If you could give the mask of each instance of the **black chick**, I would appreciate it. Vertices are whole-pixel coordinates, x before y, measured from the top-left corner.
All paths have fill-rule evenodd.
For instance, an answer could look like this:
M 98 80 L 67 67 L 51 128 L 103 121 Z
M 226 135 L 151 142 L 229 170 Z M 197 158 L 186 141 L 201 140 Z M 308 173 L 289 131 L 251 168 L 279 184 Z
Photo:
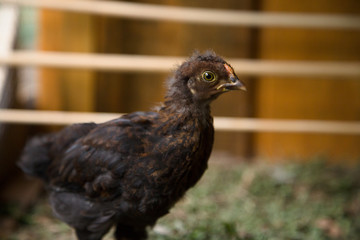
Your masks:
M 100 240 L 114 224 L 116 226 L 115 239 L 147 239 L 146 226 L 153 226 L 160 217 L 168 213 L 169 209 L 200 179 L 207 167 L 207 163 L 212 149 L 214 136 L 213 119 L 210 114 L 209 104 L 221 94 L 230 90 L 245 89 L 244 85 L 238 79 L 231 66 L 213 52 L 208 52 L 204 54 L 196 53 L 178 68 L 168 82 L 168 91 L 163 105 L 154 112 L 137 112 L 128 114 L 114 120 L 100 124 L 91 123 L 75 124 L 65 128 L 60 132 L 34 138 L 27 143 L 20 161 L 19 165 L 25 173 L 41 178 L 45 183 L 50 196 L 50 203 L 55 216 L 74 228 L 79 240 Z

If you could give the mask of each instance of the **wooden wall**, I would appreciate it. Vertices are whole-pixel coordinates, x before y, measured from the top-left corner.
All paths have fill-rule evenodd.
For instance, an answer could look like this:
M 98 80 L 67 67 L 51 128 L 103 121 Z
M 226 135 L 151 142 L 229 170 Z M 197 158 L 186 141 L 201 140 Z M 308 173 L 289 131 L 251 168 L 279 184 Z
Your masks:
M 262 77 L 259 82 L 256 94 L 257 98 L 256 105 L 256 116 L 263 118 L 300 119 L 349 120 L 360 121 L 360 79 L 311 78 L 269 77 Z M 259 51 L 261 59 L 292 60 L 303 60 L 360 61 L 360 31 L 342 30 L 279 29 L 269 28 L 261 30 Z M 356 136 L 313 134 L 266 133 L 258 133 L 255 139 L 255 146 L 257 154 L 261 156 L 270 157 L 274 160 L 284 158 L 298 157 L 302 159 L 307 159 L 311 156 L 321 155 L 328 156 L 334 160 L 343 161 L 351 159 L 355 160 L 360 158 L 360 137 Z M 354 0 L 347 0 L 289 1 L 269 0 L 263 2 L 262 7 L 263 11 L 290 12 L 339 13 L 360 14 L 360 1 Z

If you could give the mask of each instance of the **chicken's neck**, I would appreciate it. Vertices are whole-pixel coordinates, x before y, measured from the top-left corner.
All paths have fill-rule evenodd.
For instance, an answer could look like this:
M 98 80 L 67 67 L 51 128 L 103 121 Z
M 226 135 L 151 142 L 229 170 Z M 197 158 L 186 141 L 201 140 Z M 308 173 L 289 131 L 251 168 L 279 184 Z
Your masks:
M 167 119 L 167 121 L 184 121 L 185 119 L 190 120 L 199 121 L 199 123 L 205 127 L 212 122 L 211 112 L 209 104 L 198 103 L 191 101 L 187 99 L 166 99 L 163 106 L 160 109 L 159 113 Z

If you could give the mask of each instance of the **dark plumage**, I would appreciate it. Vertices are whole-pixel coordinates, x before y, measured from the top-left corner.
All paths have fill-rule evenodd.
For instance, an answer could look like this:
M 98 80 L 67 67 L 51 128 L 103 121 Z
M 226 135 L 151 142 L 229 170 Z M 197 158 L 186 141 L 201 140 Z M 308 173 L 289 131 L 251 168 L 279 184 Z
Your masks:
M 25 148 L 19 164 L 25 173 L 41 178 L 45 183 L 50 195 L 50 201 L 54 214 L 60 219 L 75 228 L 78 239 L 96 240 L 101 238 L 112 226 L 116 225 L 115 239 L 147 239 L 146 227 L 154 225 L 158 218 L 168 213 L 169 209 L 199 180 L 207 167 L 207 162 L 212 149 L 214 135 L 213 120 L 210 114 L 210 102 L 226 91 L 245 88 L 231 68 L 223 59 L 210 52 L 203 54 L 196 53 L 178 68 L 168 82 L 168 91 L 163 105 L 154 112 L 137 112 L 125 115 L 120 118 L 100 124 L 91 123 L 75 124 L 65 128 L 59 132 L 35 138 L 29 141 Z

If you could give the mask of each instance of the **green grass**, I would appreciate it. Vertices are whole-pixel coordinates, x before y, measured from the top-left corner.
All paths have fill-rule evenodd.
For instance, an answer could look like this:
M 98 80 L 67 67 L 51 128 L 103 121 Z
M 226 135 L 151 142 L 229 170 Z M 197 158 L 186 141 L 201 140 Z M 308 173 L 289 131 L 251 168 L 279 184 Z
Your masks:
M 225 166 L 216 164 L 212 164 L 199 184 L 188 192 L 185 198 L 172 209 L 169 215 L 159 220 L 155 228 L 150 231 L 150 240 L 164 240 L 187 239 L 191 240 L 246 239 L 250 240 L 281 239 L 302 239 L 306 240 L 333 239 L 358 239 L 360 232 L 360 165 L 349 168 L 344 168 L 337 166 L 330 166 L 320 161 L 313 161 L 308 164 L 287 164 L 283 165 L 247 164 Z M 74 234 L 66 225 L 53 218 L 46 201 L 42 201 L 33 211 L 22 226 L 10 239 L 14 240 L 36 239 L 40 240 L 51 239 L 75 239 Z M 112 239 L 111 234 L 107 234 L 106 239 Z

